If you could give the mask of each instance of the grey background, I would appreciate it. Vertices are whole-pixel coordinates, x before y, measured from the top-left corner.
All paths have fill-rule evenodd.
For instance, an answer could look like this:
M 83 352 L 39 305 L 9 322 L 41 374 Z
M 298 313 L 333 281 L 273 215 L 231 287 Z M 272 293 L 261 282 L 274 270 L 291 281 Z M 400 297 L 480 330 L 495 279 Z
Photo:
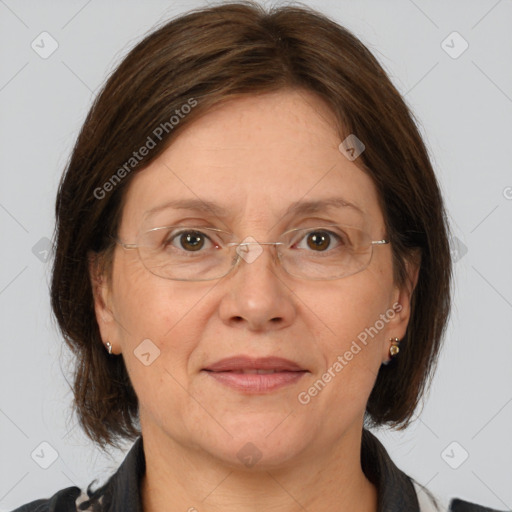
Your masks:
M 512 124 L 512 4 L 511 0 L 451 1 L 434 0 L 352 1 L 317 0 L 308 2 L 356 33 L 377 56 L 418 117 L 446 198 L 454 237 L 453 244 L 457 261 L 454 308 L 440 364 L 429 396 L 413 425 L 404 432 L 378 431 L 397 465 L 447 503 L 453 495 L 501 509 L 512 509 L 512 428 L 512 273 L 510 269 L 512 242 Z M 53 206 L 58 181 L 95 92 L 119 60 L 153 26 L 203 2 L 67 1 L 40 2 L 0 0 L 0 223 L 1 227 L 0 306 L 1 321 L 0 394 L 0 512 L 34 499 L 49 496 L 57 490 L 75 484 L 83 488 L 95 477 L 103 479 L 117 467 L 125 453 L 102 455 L 80 431 L 70 414 L 69 357 L 51 319 L 48 292 L 49 269 L 45 249 L 53 231 Z M 45 30 L 58 42 L 58 49 L 45 60 L 31 48 L 32 41 L 42 46 L 40 34 Z M 452 37 L 440 44 L 455 30 L 469 43 L 469 48 L 456 59 L 444 51 L 459 52 L 462 41 Z M 54 449 L 59 456 L 46 470 L 39 466 L 51 463 Z

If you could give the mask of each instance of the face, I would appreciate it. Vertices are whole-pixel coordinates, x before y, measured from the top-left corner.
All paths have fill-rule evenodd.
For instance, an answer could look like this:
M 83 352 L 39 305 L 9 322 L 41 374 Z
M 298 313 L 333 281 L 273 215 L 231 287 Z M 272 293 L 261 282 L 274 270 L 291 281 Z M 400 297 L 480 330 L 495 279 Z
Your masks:
M 262 253 L 253 261 L 243 259 L 229 275 L 215 280 L 195 282 L 165 279 L 147 271 L 136 250 L 115 249 L 111 279 L 99 279 L 95 294 L 97 317 L 103 340 L 112 342 L 114 354 L 122 354 L 139 401 L 143 435 L 157 435 L 232 464 L 242 464 L 238 451 L 249 441 L 262 453 L 260 464 L 281 465 L 329 452 L 344 435 L 361 428 L 367 401 L 381 364 L 389 358 L 390 337 L 404 337 L 409 315 L 409 292 L 393 283 L 391 245 L 375 246 L 369 266 L 352 276 L 331 280 L 308 280 L 290 275 L 279 266 L 274 247 L 262 245 Z M 249 236 L 260 242 L 275 242 L 287 229 L 310 228 L 343 222 L 363 229 L 376 241 L 387 236 L 374 182 L 340 151 L 335 122 L 327 106 L 309 92 L 283 91 L 276 93 L 233 100 L 214 109 L 182 131 L 169 148 L 155 162 L 134 177 L 127 192 L 118 236 L 124 243 L 134 243 L 142 229 L 171 225 L 207 226 L 232 232 L 239 242 Z M 219 360 L 234 356 L 287 358 L 304 370 L 288 383 L 271 391 L 249 391 L 230 386 L 204 369 Z M 340 198 L 358 207 L 324 206 L 286 212 L 292 204 L 331 199 Z M 210 209 L 159 207 L 175 200 L 198 200 L 215 204 L 223 210 L 213 214 Z

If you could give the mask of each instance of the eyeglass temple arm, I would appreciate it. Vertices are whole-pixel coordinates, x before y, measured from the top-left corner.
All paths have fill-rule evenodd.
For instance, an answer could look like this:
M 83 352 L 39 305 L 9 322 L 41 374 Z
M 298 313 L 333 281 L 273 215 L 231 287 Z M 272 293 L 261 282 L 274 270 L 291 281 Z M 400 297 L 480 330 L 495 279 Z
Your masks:
M 131 244 L 125 243 L 121 241 L 115 237 L 111 236 L 113 237 L 110 237 L 115 243 L 121 246 L 126 249 L 135 249 L 139 246 L 136 244 Z

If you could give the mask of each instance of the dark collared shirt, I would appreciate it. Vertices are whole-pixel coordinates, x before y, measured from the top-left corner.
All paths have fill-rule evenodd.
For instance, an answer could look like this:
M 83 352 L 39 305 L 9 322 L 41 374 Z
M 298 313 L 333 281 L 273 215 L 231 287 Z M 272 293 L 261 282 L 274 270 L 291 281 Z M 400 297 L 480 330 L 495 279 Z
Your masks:
M 79 511 L 102 512 L 143 512 L 140 490 L 141 480 L 145 472 L 145 461 L 142 438 L 138 438 L 115 474 L 100 488 L 88 494 L 82 492 L 78 487 L 69 487 L 58 492 L 49 499 L 38 500 L 21 507 L 12 512 L 74 512 Z M 362 469 L 369 480 L 378 488 L 378 512 L 419 512 L 442 511 L 426 490 L 421 490 L 425 495 L 420 497 L 424 504 L 420 507 L 416 484 L 394 464 L 380 441 L 369 431 L 363 430 L 361 454 Z M 456 499 L 451 502 L 449 511 L 454 512 L 500 512 Z

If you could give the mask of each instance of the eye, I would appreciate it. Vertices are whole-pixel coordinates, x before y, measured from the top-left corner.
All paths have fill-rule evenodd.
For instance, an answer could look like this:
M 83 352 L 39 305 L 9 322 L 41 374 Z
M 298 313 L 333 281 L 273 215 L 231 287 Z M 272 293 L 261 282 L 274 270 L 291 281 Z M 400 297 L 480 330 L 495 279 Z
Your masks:
M 302 249 L 308 248 L 318 252 L 324 252 L 328 249 L 339 246 L 342 241 L 340 236 L 328 230 L 314 230 L 306 233 L 297 245 L 297 248 Z
M 182 249 L 188 252 L 196 252 L 201 250 L 206 244 L 206 248 L 217 247 L 219 246 L 213 243 L 209 237 L 203 232 L 196 230 L 183 230 L 177 233 L 170 233 L 164 243 L 165 247 L 171 245 L 179 249 Z

